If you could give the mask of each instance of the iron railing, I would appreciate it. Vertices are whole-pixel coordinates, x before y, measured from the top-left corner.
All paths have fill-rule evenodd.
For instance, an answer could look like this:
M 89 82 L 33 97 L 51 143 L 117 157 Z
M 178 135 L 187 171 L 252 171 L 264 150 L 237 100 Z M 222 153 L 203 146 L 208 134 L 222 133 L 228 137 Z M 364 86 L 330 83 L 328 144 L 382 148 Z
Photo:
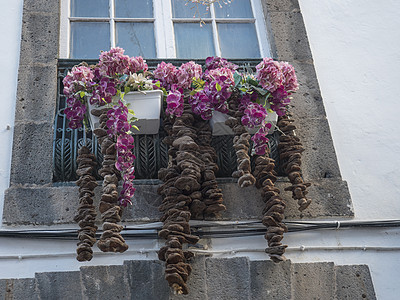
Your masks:
M 63 93 L 63 87 L 62 80 L 73 66 L 79 64 L 81 60 L 60 59 L 58 63 L 58 92 L 56 112 L 54 128 L 53 153 L 53 182 L 65 182 L 77 180 L 76 171 L 77 166 L 76 161 L 78 150 L 84 145 L 90 148 L 97 158 L 99 169 L 103 159 L 97 139 L 90 131 L 85 132 L 84 128 L 74 129 L 70 129 L 64 111 L 66 104 L 66 99 Z M 135 136 L 135 174 L 137 179 L 153 179 L 157 178 L 157 173 L 160 168 L 168 166 L 168 147 L 161 142 L 165 135 L 161 124 L 159 133 L 152 135 L 139 135 Z M 237 165 L 235 152 L 233 148 L 233 136 L 215 136 L 212 141 L 212 145 L 216 150 L 218 159 L 217 163 L 219 167 L 217 177 L 231 177 L 232 172 L 236 170 Z M 279 156 L 277 152 L 277 143 L 279 135 L 275 132 L 274 134 L 269 136 L 270 142 L 271 155 L 277 162 L 278 167 Z M 253 67 L 261 60 L 250 59 L 245 60 L 239 60 L 231 61 L 241 66 L 246 66 Z M 147 60 L 150 69 L 154 69 L 161 60 Z M 168 61 L 178 66 L 188 60 L 170 60 Z M 96 64 L 96 60 L 85 60 L 89 64 Z M 195 61 L 200 64 L 204 64 L 204 59 Z

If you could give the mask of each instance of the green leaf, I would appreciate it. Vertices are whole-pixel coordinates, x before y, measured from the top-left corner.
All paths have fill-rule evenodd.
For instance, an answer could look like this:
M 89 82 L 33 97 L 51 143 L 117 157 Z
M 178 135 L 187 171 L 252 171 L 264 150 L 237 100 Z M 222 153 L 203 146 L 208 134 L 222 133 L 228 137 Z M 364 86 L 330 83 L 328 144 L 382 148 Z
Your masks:
M 132 125 L 132 128 L 137 129 L 135 130 L 140 131 L 138 127 L 136 125 Z
M 82 90 L 79 94 L 81 98 L 85 98 L 84 97 L 86 93 L 83 91 Z
M 260 94 L 260 95 L 265 96 L 269 93 L 267 90 L 254 86 L 255 87 L 251 87 L 256 91 Z
M 236 71 L 233 76 L 234 78 L 235 87 L 237 87 L 240 83 L 242 79 L 242 76 Z
M 219 83 L 216 83 L 216 88 L 218 92 L 222 90 L 222 88 Z
M 132 109 L 128 109 L 128 113 L 134 116 L 135 114 L 135 113 Z
M 153 84 L 159 88 L 161 88 L 161 84 L 160 81 L 158 81 L 155 83 Z

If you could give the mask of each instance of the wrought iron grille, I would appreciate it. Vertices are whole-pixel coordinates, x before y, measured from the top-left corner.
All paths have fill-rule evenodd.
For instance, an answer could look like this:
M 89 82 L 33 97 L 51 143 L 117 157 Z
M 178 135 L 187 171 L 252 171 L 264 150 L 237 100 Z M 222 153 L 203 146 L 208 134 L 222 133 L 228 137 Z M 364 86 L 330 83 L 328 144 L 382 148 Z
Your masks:
M 103 159 L 97 139 L 90 131 L 86 132 L 83 128 L 73 130 L 68 127 L 68 122 L 64 112 L 66 105 L 66 99 L 63 93 L 63 87 L 62 80 L 73 66 L 78 64 L 82 61 L 72 60 L 60 59 L 58 63 L 58 91 L 57 104 L 54 128 L 53 153 L 53 161 L 54 165 L 53 176 L 53 182 L 63 182 L 74 181 L 78 179 L 76 175 L 76 161 L 78 150 L 85 145 L 96 155 L 99 169 Z M 135 175 L 137 179 L 156 179 L 158 170 L 168 165 L 168 149 L 166 145 L 162 143 L 165 133 L 160 125 L 160 133 L 153 135 L 139 135 L 135 136 L 135 147 L 134 149 L 136 158 L 135 163 Z M 235 171 L 237 166 L 235 150 L 233 148 L 233 136 L 214 136 L 212 142 L 212 146 L 216 149 L 217 155 L 217 163 L 219 167 L 217 177 L 231 177 L 232 172 Z M 276 161 L 279 167 L 279 157 L 277 150 L 278 133 L 269 136 L 270 142 L 271 155 Z M 250 59 L 245 60 L 239 60 L 231 61 L 241 66 L 246 66 L 253 67 L 261 60 Z M 150 69 L 154 69 L 161 60 L 147 60 Z M 178 66 L 183 63 L 187 62 L 187 60 L 168 60 L 173 64 Z M 96 64 L 96 60 L 85 60 L 89 64 Z M 200 64 L 204 64 L 204 59 L 195 61 Z

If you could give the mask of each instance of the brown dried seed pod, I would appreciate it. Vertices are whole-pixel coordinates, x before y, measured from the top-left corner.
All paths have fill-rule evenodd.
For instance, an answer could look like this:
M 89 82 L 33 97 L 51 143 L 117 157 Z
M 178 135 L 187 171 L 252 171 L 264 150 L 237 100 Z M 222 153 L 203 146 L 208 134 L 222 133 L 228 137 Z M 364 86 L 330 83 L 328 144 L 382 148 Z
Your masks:
M 76 183 L 79 187 L 79 204 L 77 213 L 74 218 L 80 227 L 81 228 L 78 232 L 78 239 L 79 239 L 77 251 L 77 261 L 90 261 L 93 256 L 93 252 L 91 248 L 96 242 L 95 236 L 97 228 L 95 224 L 96 214 L 95 206 L 93 204 L 94 188 L 98 185 L 92 174 L 94 167 L 97 163 L 95 157 L 85 145 L 82 148 L 78 150 L 78 156 L 77 161 L 78 165 L 76 173 L 80 178 Z

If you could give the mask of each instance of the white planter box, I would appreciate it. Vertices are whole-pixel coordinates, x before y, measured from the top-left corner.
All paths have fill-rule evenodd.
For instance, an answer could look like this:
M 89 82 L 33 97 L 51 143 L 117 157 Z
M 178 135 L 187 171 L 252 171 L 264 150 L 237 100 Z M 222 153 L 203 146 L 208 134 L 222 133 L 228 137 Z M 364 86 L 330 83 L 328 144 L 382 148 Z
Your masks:
M 228 119 L 228 115 L 222 113 L 215 110 L 213 116 L 210 120 L 210 125 L 214 136 L 228 135 L 232 135 L 234 134 L 232 130 L 229 126 L 225 125 L 225 121 Z M 269 134 L 273 132 L 275 128 L 277 120 L 278 115 L 274 112 L 270 113 L 268 113 L 267 120 L 268 121 L 273 125 L 269 131 Z M 250 128 L 246 127 L 250 134 L 254 134 L 259 129 L 257 128 Z
M 160 120 L 160 115 L 162 107 L 163 93 L 161 90 L 149 90 L 151 91 L 139 92 L 131 92 L 127 93 L 124 97 L 125 102 L 128 104 L 128 109 L 135 111 L 135 117 L 140 119 L 132 124 L 139 128 L 139 131 L 133 128 L 132 129 L 133 134 L 157 134 L 159 130 Z M 90 120 L 92 129 L 99 127 L 99 118 L 94 116 L 90 113 Z M 89 105 L 89 111 L 95 106 Z M 128 119 L 133 116 L 129 113 Z

